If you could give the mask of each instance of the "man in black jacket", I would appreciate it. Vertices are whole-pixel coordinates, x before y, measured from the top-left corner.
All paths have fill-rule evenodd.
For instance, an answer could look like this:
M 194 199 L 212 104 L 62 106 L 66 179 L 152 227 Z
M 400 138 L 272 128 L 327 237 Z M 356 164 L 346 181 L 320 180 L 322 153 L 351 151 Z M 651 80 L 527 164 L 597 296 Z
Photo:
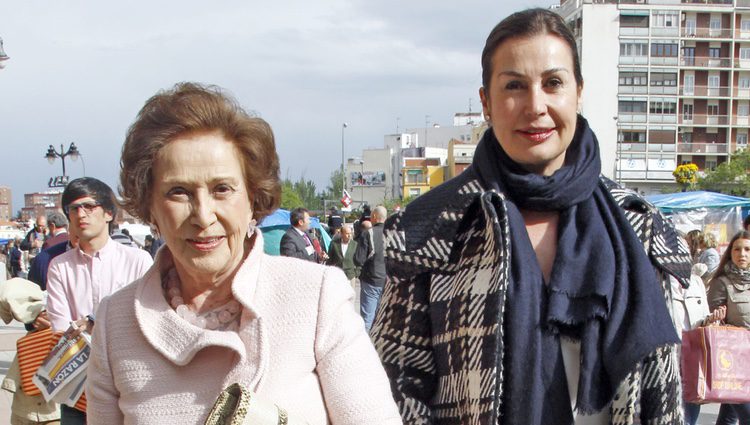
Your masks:
M 387 210 L 382 206 L 378 206 L 373 209 L 370 220 L 372 224 L 372 228 L 362 231 L 357 242 L 357 249 L 354 256 L 354 264 L 361 267 L 360 280 L 360 312 L 364 320 L 367 331 L 371 328 L 380 299 L 386 279 L 386 272 L 384 252 L 383 224 L 387 216 Z
M 317 257 L 314 246 L 307 234 L 310 223 L 310 219 L 308 211 L 303 208 L 298 208 L 291 211 L 290 218 L 291 226 L 282 237 L 280 243 L 280 255 L 298 258 L 310 261 L 317 262 Z

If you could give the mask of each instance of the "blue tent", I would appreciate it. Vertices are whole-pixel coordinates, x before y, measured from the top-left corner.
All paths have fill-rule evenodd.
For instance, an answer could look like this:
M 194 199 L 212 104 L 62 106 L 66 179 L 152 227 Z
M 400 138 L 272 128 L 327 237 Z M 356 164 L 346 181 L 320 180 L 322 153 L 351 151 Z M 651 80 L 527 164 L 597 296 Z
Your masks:
M 263 231 L 264 243 L 264 250 L 267 254 L 274 255 L 280 255 L 280 241 L 283 235 L 290 226 L 290 211 L 283 209 L 278 209 L 271 214 L 263 219 L 258 227 Z M 331 241 L 331 237 L 321 225 L 318 217 L 310 217 L 310 227 L 319 230 L 321 235 L 323 244 L 323 249 L 327 251 Z
M 647 200 L 652 203 L 665 213 L 692 210 L 702 208 L 722 208 L 739 207 L 746 211 L 750 206 L 750 199 L 713 192 L 701 191 L 691 191 L 647 196 Z
M 750 199 L 712 192 L 700 191 L 691 191 L 668 194 L 647 196 L 647 200 L 651 202 L 669 217 L 678 230 L 686 233 L 692 230 L 699 230 L 712 233 L 716 236 L 720 249 L 724 249 L 733 235 L 742 228 L 742 218 L 747 215 L 750 208 Z

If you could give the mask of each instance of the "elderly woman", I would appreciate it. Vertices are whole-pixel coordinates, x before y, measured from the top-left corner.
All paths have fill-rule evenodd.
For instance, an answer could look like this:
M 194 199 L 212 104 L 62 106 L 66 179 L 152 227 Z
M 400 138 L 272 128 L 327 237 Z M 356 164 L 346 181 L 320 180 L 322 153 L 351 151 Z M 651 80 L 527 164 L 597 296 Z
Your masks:
M 352 308 L 353 292 L 341 270 L 289 258 L 264 255 L 262 235 L 254 224 L 278 207 L 280 199 L 279 164 L 270 127 L 261 119 L 248 116 L 235 102 L 217 88 L 184 83 L 149 99 L 130 128 L 122 150 L 121 193 L 128 211 L 156 227 L 166 242 L 147 275 L 105 300 L 98 309 L 87 386 L 89 424 L 202 423 L 222 389 L 235 382 L 243 385 L 264 402 L 276 404 L 298 421 L 313 424 L 401 424 L 384 371 L 361 322 Z
M 477 147 L 472 166 L 457 177 L 419 197 L 386 224 L 388 282 L 372 333 L 405 423 L 453 424 L 682 424 L 677 336 L 665 298 L 670 290 L 669 273 L 687 286 L 691 264 L 687 249 L 661 215 L 641 197 L 600 176 L 599 144 L 587 121 L 578 114 L 583 84 L 574 36 L 557 13 L 544 9 L 531 9 L 508 16 L 491 31 L 482 55 L 483 85 L 479 92 L 489 127 Z

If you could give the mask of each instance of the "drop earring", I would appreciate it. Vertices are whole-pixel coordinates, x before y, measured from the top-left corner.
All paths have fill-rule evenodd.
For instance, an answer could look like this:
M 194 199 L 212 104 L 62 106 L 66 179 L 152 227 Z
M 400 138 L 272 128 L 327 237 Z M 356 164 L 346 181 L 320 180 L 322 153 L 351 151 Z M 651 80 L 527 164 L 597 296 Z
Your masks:
M 251 238 L 254 234 L 257 226 L 257 222 L 255 219 L 251 219 L 249 223 L 248 222 L 248 227 L 247 234 L 248 238 Z

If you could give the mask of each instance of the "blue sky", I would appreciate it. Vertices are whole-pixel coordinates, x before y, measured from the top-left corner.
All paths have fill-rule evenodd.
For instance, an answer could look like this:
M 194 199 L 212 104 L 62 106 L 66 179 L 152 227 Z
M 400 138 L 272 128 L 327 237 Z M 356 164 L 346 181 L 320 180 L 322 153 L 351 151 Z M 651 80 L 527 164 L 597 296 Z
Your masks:
M 400 1 L 341 0 L 257 2 L 221 1 L 208 3 L 196 0 L 107 2 L 16 0 L 0 0 L 0 35 L 11 58 L 0 72 L 0 145 L 4 154 L 0 171 L 0 184 L 12 187 L 14 212 L 22 207 L 23 193 L 44 190 L 50 177 L 62 174 L 59 160 L 50 166 L 44 157 L 48 145 L 75 142 L 85 159 L 65 166 L 72 179 L 85 175 L 97 177 L 116 188 L 119 169 L 119 155 L 125 132 L 145 100 L 159 90 L 180 81 L 197 81 L 219 85 L 233 94 L 245 108 L 256 112 L 270 123 L 276 135 L 282 177 L 313 179 L 322 190 L 341 161 L 341 124 L 347 121 L 345 157 L 357 156 L 363 148 L 382 146 L 384 134 L 395 132 L 397 117 L 401 129 L 423 126 L 427 115 L 430 122 L 450 126 L 453 112 L 467 111 L 470 99 L 474 110 L 479 110 L 480 56 L 485 38 L 495 24 L 510 13 L 531 6 L 548 6 L 555 2 L 513 0 L 442 2 L 420 0 Z

